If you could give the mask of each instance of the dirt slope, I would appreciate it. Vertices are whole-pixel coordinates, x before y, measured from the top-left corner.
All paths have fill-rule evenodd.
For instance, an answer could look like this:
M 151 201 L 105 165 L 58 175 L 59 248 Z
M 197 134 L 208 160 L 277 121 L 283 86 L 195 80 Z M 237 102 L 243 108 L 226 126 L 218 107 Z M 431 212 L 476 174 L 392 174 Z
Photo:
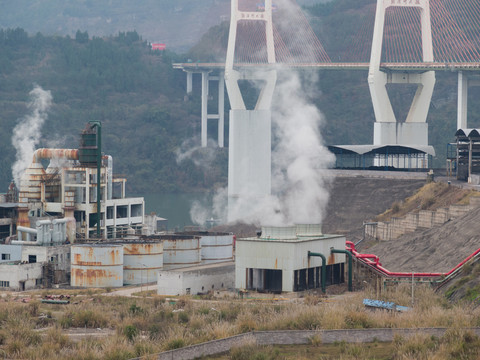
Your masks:
M 385 178 L 379 178 L 364 176 L 352 176 L 350 177 L 336 177 L 333 183 L 330 199 L 327 209 L 327 215 L 323 222 L 323 231 L 326 233 L 334 233 L 343 234 L 352 240 L 355 238 L 361 239 L 363 232 L 363 222 L 374 219 L 378 215 L 384 213 L 387 209 L 391 208 L 394 203 L 399 202 L 412 195 L 425 184 L 425 179 Z
M 460 218 L 448 222 L 439 227 L 404 235 L 396 240 L 381 242 L 367 248 L 362 246 L 361 252 L 366 253 L 372 253 L 380 257 L 380 261 L 385 268 L 392 271 L 446 272 L 458 264 L 458 263 L 480 247 L 480 222 L 478 221 L 480 214 L 480 208 L 477 208 L 466 215 Z

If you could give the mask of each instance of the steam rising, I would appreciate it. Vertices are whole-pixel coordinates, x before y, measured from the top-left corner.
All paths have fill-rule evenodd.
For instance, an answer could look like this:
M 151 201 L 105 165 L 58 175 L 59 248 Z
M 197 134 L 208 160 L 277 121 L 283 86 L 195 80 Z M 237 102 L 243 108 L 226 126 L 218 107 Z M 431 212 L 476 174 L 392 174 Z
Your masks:
M 324 146 L 320 131 L 325 119 L 306 94 L 318 92 L 312 88 L 317 79 L 311 77 L 301 79 L 298 73 L 284 69 L 280 72 L 272 107 L 273 147 L 272 154 L 272 195 L 261 198 L 257 196 L 242 196 L 228 210 L 228 219 L 232 222 L 240 222 L 281 226 L 298 223 L 318 223 L 322 221 L 329 197 L 330 176 L 325 176 L 325 170 L 333 164 L 334 156 Z M 219 190 L 214 194 L 212 207 L 197 202 L 191 207 L 190 214 L 193 222 L 202 225 L 211 217 L 226 223 L 228 195 L 227 187 Z M 192 155 L 183 153 L 182 159 Z
M 20 178 L 24 171 L 30 164 L 32 160 L 34 152 L 40 140 L 41 134 L 41 128 L 47 117 L 47 112 L 52 102 L 52 96 L 50 91 L 45 91 L 38 85 L 29 93 L 30 101 L 27 107 L 31 110 L 30 114 L 19 120 L 13 131 L 12 143 L 16 150 L 16 160 L 12 167 L 12 175 L 17 187 L 20 185 Z
M 272 109 L 273 142 L 272 159 L 272 196 L 261 199 L 247 198 L 238 199 L 233 209 L 229 208 L 229 220 L 280 226 L 298 223 L 321 223 L 329 197 L 328 188 L 330 177 L 325 177 L 325 171 L 334 161 L 333 155 L 324 147 L 320 131 L 324 118 L 318 109 L 310 103 L 305 91 L 302 87 L 313 85 L 312 79 L 301 79 L 296 72 L 286 70 L 279 73 L 279 79 L 275 93 Z M 217 203 L 214 208 L 219 208 Z
M 290 69 L 280 69 L 277 74 L 278 78 L 272 106 L 272 159 L 271 178 L 272 196 L 258 196 L 258 190 L 249 184 L 242 184 L 246 188 L 241 190 L 241 195 L 228 205 L 228 221 L 277 226 L 304 223 L 321 223 L 329 198 L 329 187 L 332 176 L 325 176 L 325 170 L 333 165 L 334 157 L 324 146 L 320 131 L 325 118 L 309 98 L 308 94 L 318 94 L 318 89 L 315 85 L 317 79 L 309 73 L 302 77 L 296 72 Z M 287 29 L 290 36 L 289 40 L 295 51 L 295 56 L 300 57 L 306 63 L 317 57 L 315 47 L 307 45 L 302 32 L 291 31 L 295 26 L 288 15 L 299 11 L 298 7 L 291 0 L 276 0 L 279 10 L 288 16 L 277 16 L 275 25 L 277 29 Z M 191 209 L 192 220 L 203 225 L 203 221 L 211 217 L 226 222 L 228 195 L 227 187 L 216 192 L 211 210 L 207 210 L 197 202 Z M 255 87 L 256 81 L 251 82 Z

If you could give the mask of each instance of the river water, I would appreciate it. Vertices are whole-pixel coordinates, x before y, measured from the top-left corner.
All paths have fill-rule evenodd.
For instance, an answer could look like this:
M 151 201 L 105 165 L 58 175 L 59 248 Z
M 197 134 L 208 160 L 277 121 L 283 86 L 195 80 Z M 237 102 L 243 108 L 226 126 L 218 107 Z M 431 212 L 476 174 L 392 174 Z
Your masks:
M 198 225 L 193 222 L 190 215 L 190 211 L 194 202 L 198 203 L 208 212 L 210 211 L 212 204 L 212 196 L 207 193 L 191 193 L 169 194 L 152 193 L 148 194 L 136 195 L 139 196 L 143 196 L 145 200 L 145 214 L 147 215 L 155 212 L 160 217 L 168 219 L 168 229 L 171 230 L 177 229 L 182 231 L 185 226 Z

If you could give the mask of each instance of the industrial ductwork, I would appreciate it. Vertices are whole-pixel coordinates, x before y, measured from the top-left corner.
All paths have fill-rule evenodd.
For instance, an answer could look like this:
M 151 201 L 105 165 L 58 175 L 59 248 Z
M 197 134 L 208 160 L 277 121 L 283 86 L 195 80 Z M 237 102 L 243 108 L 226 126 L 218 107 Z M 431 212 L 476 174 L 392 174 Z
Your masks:
M 42 148 L 38 149 L 34 152 L 32 163 L 37 163 L 43 159 L 56 159 L 75 160 L 79 160 L 79 149 L 62 149 L 46 148 Z
M 64 244 L 67 237 L 66 235 L 67 223 L 72 220 L 64 217 L 63 219 L 45 220 L 40 220 L 36 222 L 36 228 L 34 229 L 28 227 L 18 226 L 17 228 L 18 236 L 18 240 L 11 241 L 13 245 L 35 245 L 40 246 L 59 245 Z M 27 240 L 22 240 L 24 234 L 26 239 Z

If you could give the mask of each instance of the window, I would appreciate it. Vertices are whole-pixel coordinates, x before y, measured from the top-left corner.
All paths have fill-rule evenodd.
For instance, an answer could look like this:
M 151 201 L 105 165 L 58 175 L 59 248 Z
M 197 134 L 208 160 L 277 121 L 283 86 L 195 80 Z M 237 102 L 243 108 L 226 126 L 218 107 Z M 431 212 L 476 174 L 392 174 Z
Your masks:
M 28 258 L 28 262 L 31 263 L 36 263 L 37 261 L 37 256 L 35 255 L 29 255 Z
M 9 286 L 9 281 L 0 281 L 0 287 L 9 287 L 10 285 Z
M 2 252 L 2 256 L 1 259 L 4 260 L 10 260 L 10 254 L 3 254 Z

